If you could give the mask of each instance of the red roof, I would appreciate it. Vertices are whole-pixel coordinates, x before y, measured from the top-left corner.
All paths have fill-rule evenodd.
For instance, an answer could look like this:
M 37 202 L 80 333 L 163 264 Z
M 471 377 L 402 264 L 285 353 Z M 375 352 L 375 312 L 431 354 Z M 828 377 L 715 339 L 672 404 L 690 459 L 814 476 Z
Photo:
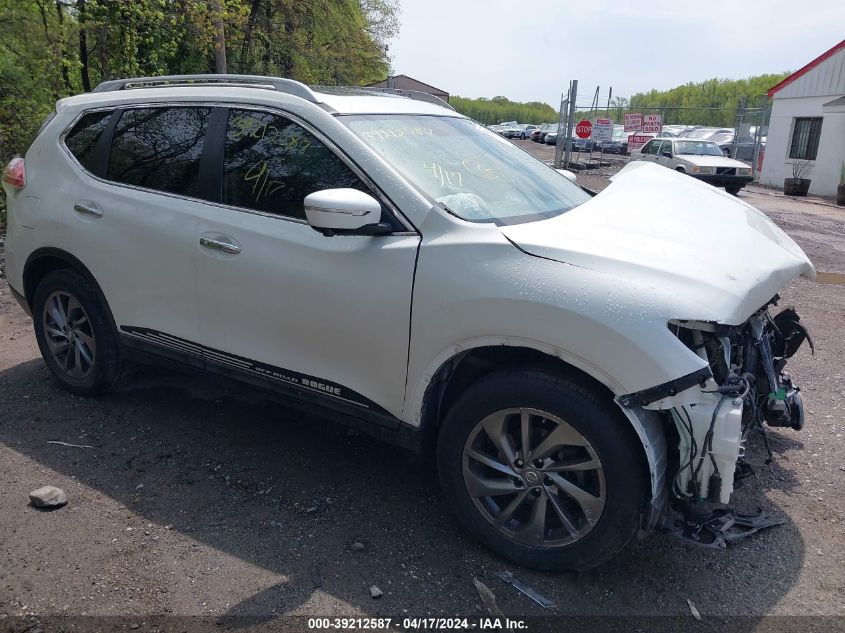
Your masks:
M 767 94 L 770 98 L 778 91 L 802 76 L 826 60 L 845 48 L 845 39 L 844 39 L 836 45 L 813 60 L 803 67 L 796 71 L 768 90 Z

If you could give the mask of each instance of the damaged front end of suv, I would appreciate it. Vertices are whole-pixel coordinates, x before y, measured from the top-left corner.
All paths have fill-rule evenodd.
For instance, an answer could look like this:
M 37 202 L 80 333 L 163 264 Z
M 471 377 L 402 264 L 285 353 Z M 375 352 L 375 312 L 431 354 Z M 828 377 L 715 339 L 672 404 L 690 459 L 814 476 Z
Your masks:
M 651 478 L 651 502 L 640 525 L 644 533 L 665 530 L 704 545 L 718 546 L 774 523 L 767 517 L 742 515 L 726 508 L 736 484 L 753 472 L 744 455 L 749 435 L 761 432 L 771 460 L 766 427 L 803 427 L 804 409 L 800 392 L 785 369 L 787 361 L 809 337 L 794 308 L 778 309 L 781 289 L 798 277 L 813 279 L 817 271 L 802 249 L 766 216 L 743 201 L 665 168 L 634 162 L 614 176 L 612 184 L 587 203 L 554 220 L 502 229 L 510 239 L 531 255 L 570 265 L 557 287 L 561 296 L 580 299 L 583 287 L 591 301 L 561 301 L 568 311 L 607 327 L 599 337 L 569 316 L 566 332 L 581 332 L 565 342 L 575 358 L 593 362 L 626 390 L 615 389 L 615 401 L 635 429 L 647 457 Z
M 806 341 L 813 351 L 812 339 L 794 308 L 788 307 L 771 316 L 781 297 L 776 296 L 745 322 L 734 326 L 701 321 L 673 320 L 668 323 L 669 330 L 693 352 L 707 362 L 707 367 L 688 378 L 698 384 L 682 392 L 673 384 L 623 397 L 619 404 L 659 410 L 669 417 L 675 430 L 676 452 L 669 441 L 667 476 L 667 494 L 656 525 L 680 537 L 705 546 L 718 547 L 780 522 L 764 514 L 744 515 L 725 508 L 715 509 L 715 504 L 729 504 L 734 488 L 754 471 L 745 458 L 745 447 L 750 433 L 761 434 L 768 455 L 766 464 L 773 459 L 766 427 L 788 427 L 798 431 L 804 427 L 804 408 L 800 389 L 785 370 L 787 362 Z

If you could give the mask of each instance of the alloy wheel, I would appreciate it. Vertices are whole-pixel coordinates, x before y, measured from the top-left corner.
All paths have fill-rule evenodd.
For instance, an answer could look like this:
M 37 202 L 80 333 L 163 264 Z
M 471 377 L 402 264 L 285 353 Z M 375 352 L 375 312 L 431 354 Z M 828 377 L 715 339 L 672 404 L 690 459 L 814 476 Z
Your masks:
M 94 367 L 96 355 L 96 343 L 90 319 L 78 299 L 66 291 L 54 291 L 47 299 L 44 305 L 42 320 L 46 344 L 57 366 L 70 377 L 76 379 L 83 379 L 88 376 Z
M 470 433 L 463 450 L 463 478 L 466 489 L 476 507 L 488 522 L 508 538 L 522 544 L 542 548 L 554 548 L 568 545 L 583 538 L 592 530 L 601 516 L 606 502 L 606 490 L 603 466 L 590 442 L 571 425 L 555 415 L 534 408 L 512 408 L 496 412 L 481 420 Z

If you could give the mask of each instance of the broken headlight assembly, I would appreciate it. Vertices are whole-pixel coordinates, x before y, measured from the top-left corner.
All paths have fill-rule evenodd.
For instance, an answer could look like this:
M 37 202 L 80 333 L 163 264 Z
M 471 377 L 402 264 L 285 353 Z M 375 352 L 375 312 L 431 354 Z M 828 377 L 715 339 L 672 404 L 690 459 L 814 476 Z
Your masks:
M 678 449 L 670 475 L 670 496 L 685 518 L 684 536 L 690 538 L 689 530 L 696 532 L 696 541 L 704 527 L 722 545 L 728 538 L 720 533 L 727 527 L 745 529 L 741 536 L 766 526 L 763 517 L 747 517 L 726 511 L 703 513 L 702 502 L 727 504 L 735 486 L 754 471 L 744 459 L 745 443 L 749 433 L 755 431 L 762 433 L 770 464 L 772 456 L 765 425 L 800 430 L 804 424 L 804 411 L 801 393 L 785 370 L 787 359 L 794 355 L 805 340 L 813 347 L 809 334 L 794 309 L 786 308 L 773 317 L 769 311 L 780 298 L 776 296 L 741 325 L 729 326 L 707 322 L 675 320 L 669 323 L 670 330 L 691 350 L 708 363 L 712 378 L 706 381 L 696 402 L 676 406 L 670 411 L 678 437 Z M 745 524 L 736 518 L 744 517 Z

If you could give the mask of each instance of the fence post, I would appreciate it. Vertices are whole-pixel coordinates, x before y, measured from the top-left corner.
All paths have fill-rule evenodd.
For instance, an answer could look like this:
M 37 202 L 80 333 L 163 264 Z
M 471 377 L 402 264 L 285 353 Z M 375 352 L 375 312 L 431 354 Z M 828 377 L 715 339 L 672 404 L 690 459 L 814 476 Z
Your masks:
M 568 168 L 571 157 L 571 140 L 574 123 L 574 119 L 576 106 L 578 80 L 572 80 L 569 104 L 569 113 L 567 121 L 567 131 L 565 141 L 565 153 L 564 164 Z M 558 143 L 560 139 L 558 136 Z
M 731 153 L 732 158 L 736 159 L 737 155 L 738 141 L 743 125 L 746 111 L 747 102 L 747 98 L 743 96 L 740 100 L 737 116 L 737 119 L 735 123 L 735 133 L 734 135 Z
M 562 92 L 559 113 L 559 119 L 557 129 L 557 140 L 555 148 L 555 155 L 553 165 L 555 169 L 561 169 L 562 147 L 559 142 L 559 141 L 565 130 L 566 124 L 566 115 L 568 111 L 568 106 L 570 97 L 571 85 L 570 81 L 570 89 L 565 96 Z

